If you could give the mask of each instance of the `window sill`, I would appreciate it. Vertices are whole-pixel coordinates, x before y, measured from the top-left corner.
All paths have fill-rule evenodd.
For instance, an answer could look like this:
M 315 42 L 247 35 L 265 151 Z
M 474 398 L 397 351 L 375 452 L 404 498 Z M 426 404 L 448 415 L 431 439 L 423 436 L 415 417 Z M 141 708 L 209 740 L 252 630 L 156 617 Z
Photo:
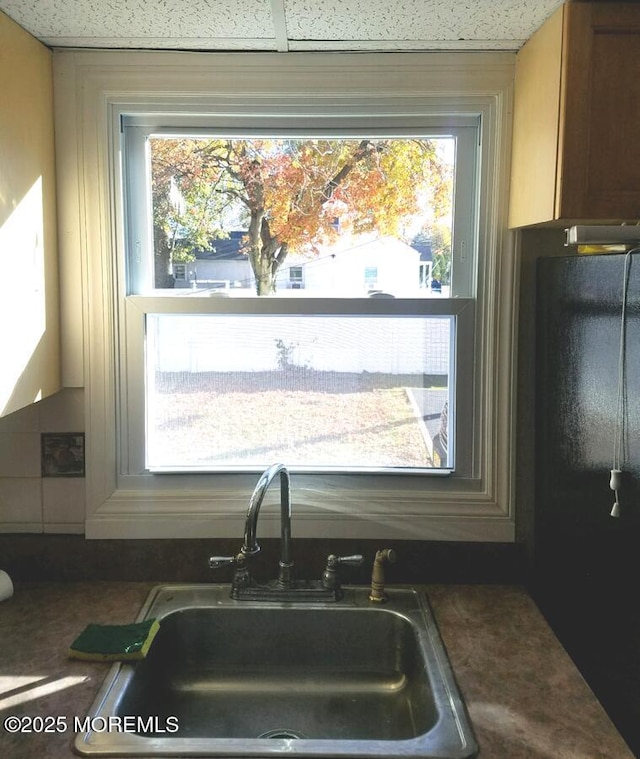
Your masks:
M 513 518 L 489 495 L 474 492 L 439 493 L 427 501 L 419 501 L 415 493 L 408 490 L 350 489 L 296 488 L 295 483 L 292 490 L 294 535 L 298 537 L 435 540 L 481 542 L 514 542 L 515 524 Z M 86 538 L 218 538 L 241 537 L 251 486 L 214 491 L 199 489 L 118 490 L 88 517 L 86 524 Z M 264 537 L 278 537 L 280 528 L 278 507 L 266 503 L 260 515 L 260 534 Z

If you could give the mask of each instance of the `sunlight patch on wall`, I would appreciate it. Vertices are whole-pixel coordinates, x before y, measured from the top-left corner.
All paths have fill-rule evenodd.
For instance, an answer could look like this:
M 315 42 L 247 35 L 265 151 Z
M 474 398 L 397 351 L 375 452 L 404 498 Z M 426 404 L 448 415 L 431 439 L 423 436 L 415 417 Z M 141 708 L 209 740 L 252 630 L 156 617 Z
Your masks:
M 2 276 L 0 283 L 0 319 L 3 326 L 0 342 L 3 370 L 0 376 L 0 410 L 6 408 L 16 385 L 36 350 L 46 329 L 44 235 L 44 215 L 42 177 L 39 177 L 5 222 L 0 228 L 0 269 Z M 33 398 L 34 402 L 42 391 L 38 390 Z

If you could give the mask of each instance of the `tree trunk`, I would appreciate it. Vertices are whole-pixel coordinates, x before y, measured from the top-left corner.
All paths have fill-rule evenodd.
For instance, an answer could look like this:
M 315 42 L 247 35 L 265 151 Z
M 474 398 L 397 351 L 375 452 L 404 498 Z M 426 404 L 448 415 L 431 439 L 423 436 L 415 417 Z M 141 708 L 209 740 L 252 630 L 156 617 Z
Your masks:
M 288 244 L 272 234 L 266 212 L 263 206 L 264 194 L 262 184 L 258 182 L 252 185 L 254 205 L 250 207 L 251 218 L 248 232 L 249 242 L 249 255 L 256 281 L 256 291 L 259 296 L 275 294 L 276 290 L 276 275 L 288 255 Z M 365 160 L 373 151 L 382 152 L 385 142 L 377 146 L 368 139 L 364 139 L 359 144 L 352 157 L 325 186 L 313 209 L 314 213 L 319 213 L 324 205 L 333 197 L 334 193 L 359 162 Z
M 288 250 L 286 243 L 282 243 L 278 238 L 271 233 L 268 222 L 262 210 L 251 212 L 251 219 L 248 232 L 249 242 L 249 256 L 256 282 L 256 291 L 259 296 L 273 295 L 276 291 L 276 276 L 279 269 L 286 257 Z
M 254 272 L 256 280 L 256 291 L 258 296 L 263 296 L 275 294 L 276 289 L 275 278 L 271 272 L 271 262 L 267 256 L 263 256 L 261 252 L 259 252 L 254 268 Z
M 172 247 L 163 229 L 154 225 L 154 287 L 162 289 L 174 288 L 175 284 L 174 276 L 170 273 L 171 267 Z

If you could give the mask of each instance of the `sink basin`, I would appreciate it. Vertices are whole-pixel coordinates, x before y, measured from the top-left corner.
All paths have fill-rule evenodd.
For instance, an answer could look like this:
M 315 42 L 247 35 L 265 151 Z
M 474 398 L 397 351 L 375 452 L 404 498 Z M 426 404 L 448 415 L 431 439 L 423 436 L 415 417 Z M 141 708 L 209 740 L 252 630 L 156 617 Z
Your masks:
M 138 619 L 157 617 L 161 628 L 146 659 L 135 664 L 114 664 L 87 717 L 87 731 L 76 736 L 75 752 L 88 756 L 192 756 L 267 757 L 283 753 L 304 757 L 413 757 L 455 759 L 474 756 L 478 749 L 426 598 L 413 589 L 390 589 L 387 605 L 371 605 L 366 588 L 347 588 L 340 602 L 290 603 L 234 601 L 229 598 L 229 586 L 220 585 L 158 586 L 151 593 Z

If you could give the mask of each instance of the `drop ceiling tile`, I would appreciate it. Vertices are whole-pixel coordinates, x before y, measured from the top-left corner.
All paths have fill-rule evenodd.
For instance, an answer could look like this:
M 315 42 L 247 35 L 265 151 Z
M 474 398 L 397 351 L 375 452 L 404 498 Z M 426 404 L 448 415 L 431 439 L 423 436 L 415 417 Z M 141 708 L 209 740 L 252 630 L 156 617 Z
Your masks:
M 391 3 L 387 0 L 285 0 L 287 30 L 290 40 L 385 40 L 389 41 L 434 40 L 523 40 L 528 38 L 558 6 L 562 4 L 562 0 L 470 0 L 466 2 L 451 0 L 401 0 Z
M 291 50 L 446 50 L 517 49 L 563 1 L 559 0 L 399 0 L 391 4 L 386 0 L 188 0 L 0 0 L 0 9 L 47 45 L 59 47 L 219 50 Z
M 28 31 L 40 39 L 73 38 L 101 39 L 105 38 L 145 40 L 149 38 L 196 39 L 274 38 L 270 0 L 147 0 L 33 0 L 27 3 L 22 0 L 0 0 L 0 8 Z

